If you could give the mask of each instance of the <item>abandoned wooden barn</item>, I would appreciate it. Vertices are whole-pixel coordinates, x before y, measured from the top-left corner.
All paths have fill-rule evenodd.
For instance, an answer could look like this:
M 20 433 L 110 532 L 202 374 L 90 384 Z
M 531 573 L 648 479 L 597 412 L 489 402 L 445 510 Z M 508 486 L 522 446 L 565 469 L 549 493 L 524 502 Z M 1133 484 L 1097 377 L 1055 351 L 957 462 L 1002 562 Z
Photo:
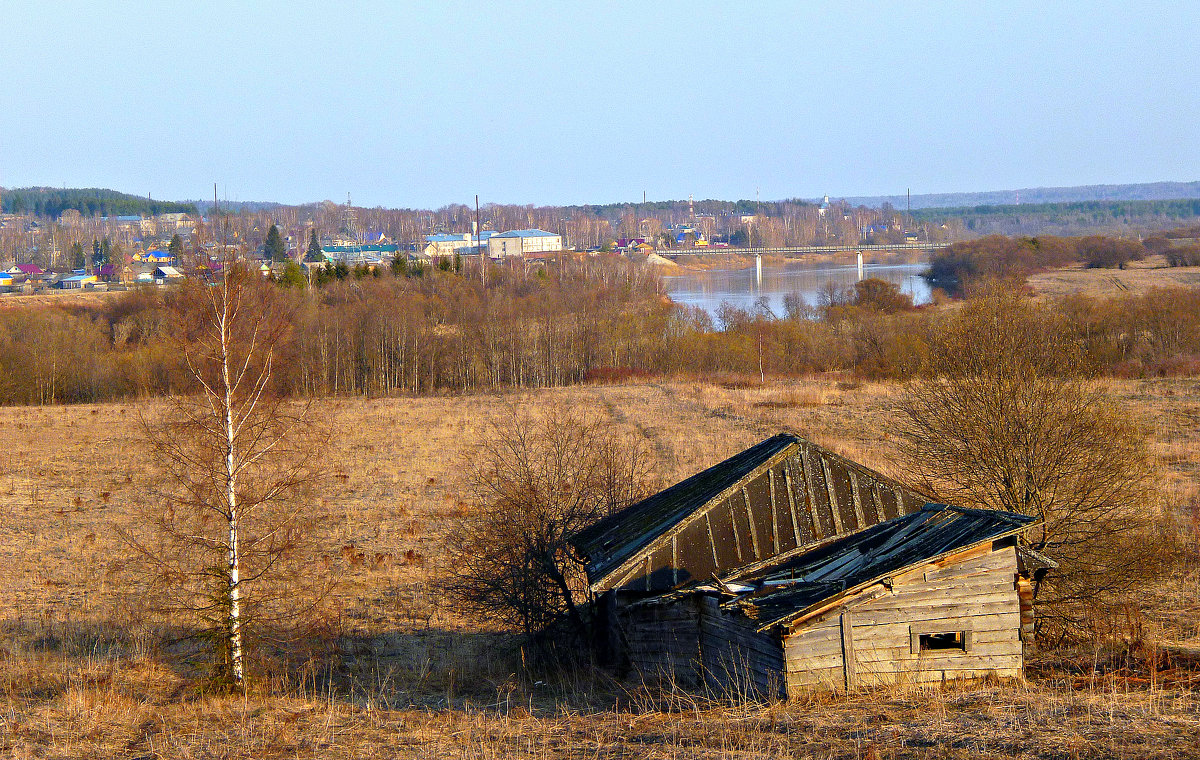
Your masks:
M 1032 518 L 1001 512 L 969 510 L 933 504 L 884 476 L 824 450 L 795 435 L 780 434 L 604 520 L 573 538 L 573 545 L 586 560 L 591 589 L 599 595 L 601 635 L 609 664 L 629 667 L 648 678 L 669 678 L 683 685 L 783 694 L 814 687 L 840 689 L 906 680 L 923 681 L 991 673 L 1004 677 L 1020 675 L 1022 664 L 1022 614 L 1031 615 L 1031 597 L 1018 554 L 1018 535 L 1032 524 Z

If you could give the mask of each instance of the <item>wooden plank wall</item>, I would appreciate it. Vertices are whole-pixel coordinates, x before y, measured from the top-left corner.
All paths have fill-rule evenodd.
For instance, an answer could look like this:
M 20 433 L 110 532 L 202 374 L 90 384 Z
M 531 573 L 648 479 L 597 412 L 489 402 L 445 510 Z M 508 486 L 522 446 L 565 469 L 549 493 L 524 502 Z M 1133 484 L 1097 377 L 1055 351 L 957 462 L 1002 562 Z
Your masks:
M 848 685 L 864 687 L 887 684 L 931 682 L 960 677 L 977 677 L 993 674 L 1002 677 L 1021 677 L 1023 665 L 1020 608 L 1015 582 L 1017 569 L 1015 548 L 1009 546 L 933 567 L 921 568 L 895 578 L 892 591 L 857 603 L 851 598 L 845 606 L 794 632 L 784 642 L 789 694 L 810 687 L 842 689 Z M 911 644 L 914 628 L 920 632 L 970 630 L 969 651 L 944 650 L 913 653 Z M 850 651 L 853 657 L 848 677 L 844 652 Z M 847 643 L 843 629 L 852 639 Z
M 701 684 L 699 667 L 700 653 L 700 617 L 694 597 L 686 597 L 672 604 L 633 607 L 620 610 L 626 656 L 631 667 L 646 683 L 659 682 L 693 688 Z
M 716 598 L 704 596 L 700 603 L 700 649 L 706 685 L 715 692 L 750 697 L 779 697 L 785 695 L 783 649 L 779 637 L 757 632 L 751 622 L 741 615 L 722 611 Z
M 806 689 L 840 690 L 844 688 L 844 665 L 840 614 L 833 614 L 818 622 L 804 627 L 785 639 L 784 644 L 787 689 L 790 697 Z

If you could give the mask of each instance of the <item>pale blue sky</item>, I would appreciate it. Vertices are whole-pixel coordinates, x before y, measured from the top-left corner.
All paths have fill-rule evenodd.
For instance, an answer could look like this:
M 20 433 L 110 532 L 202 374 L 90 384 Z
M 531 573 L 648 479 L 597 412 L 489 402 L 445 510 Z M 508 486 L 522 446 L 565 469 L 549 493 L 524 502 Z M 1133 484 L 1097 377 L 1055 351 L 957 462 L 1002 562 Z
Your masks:
M 610 2 L 103 2 L 0 0 L 0 185 L 102 186 L 167 199 L 208 197 L 215 180 L 230 199 L 299 202 L 352 195 L 356 204 L 431 207 L 473 199 L 510 203 L 598 203 L 649 198 L 776 198 L 983 190 L 1041 186 L 1200 179 L 1200 3 L 1128 2 Z

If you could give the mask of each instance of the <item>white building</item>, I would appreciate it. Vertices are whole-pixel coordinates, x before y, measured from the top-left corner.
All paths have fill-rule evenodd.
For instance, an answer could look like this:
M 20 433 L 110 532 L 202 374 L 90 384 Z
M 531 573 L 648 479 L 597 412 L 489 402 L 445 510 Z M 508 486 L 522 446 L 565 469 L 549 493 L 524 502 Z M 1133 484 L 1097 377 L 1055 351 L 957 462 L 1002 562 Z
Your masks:
M 443 233 L 430 235 L 425 238 L 427 244 L 423 251 L 428 258 L 449 257 L 457 253 L 462 255 L 475 254 L 476 237 L 474 233 L 465 232 L 463 233 Z M 497 234 L 489 230 L 478 233 L 480 246 L 488 245 L 490 238 Z
M 535 229 L 509 231 L 494 235 L 487 241 L 488 253 L 491 258 L 497 258 L 554 252 L 563 250 L 562 239 L 561 235 Z

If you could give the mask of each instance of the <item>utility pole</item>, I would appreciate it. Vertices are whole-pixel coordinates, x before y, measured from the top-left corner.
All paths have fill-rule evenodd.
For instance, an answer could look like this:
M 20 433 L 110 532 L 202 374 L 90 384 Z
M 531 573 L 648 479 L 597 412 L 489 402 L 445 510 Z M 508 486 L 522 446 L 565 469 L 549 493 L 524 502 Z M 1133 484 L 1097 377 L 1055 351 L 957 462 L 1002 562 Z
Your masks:
M 480 255 L 481 271 L 481 281 L 485 289 L 487 284 L 487 258 L 481 246 L 481 232 L 480 221 L 479 200 L 478 193 L 475 196 L 475 223 L 476 245 L 477 251 Z

